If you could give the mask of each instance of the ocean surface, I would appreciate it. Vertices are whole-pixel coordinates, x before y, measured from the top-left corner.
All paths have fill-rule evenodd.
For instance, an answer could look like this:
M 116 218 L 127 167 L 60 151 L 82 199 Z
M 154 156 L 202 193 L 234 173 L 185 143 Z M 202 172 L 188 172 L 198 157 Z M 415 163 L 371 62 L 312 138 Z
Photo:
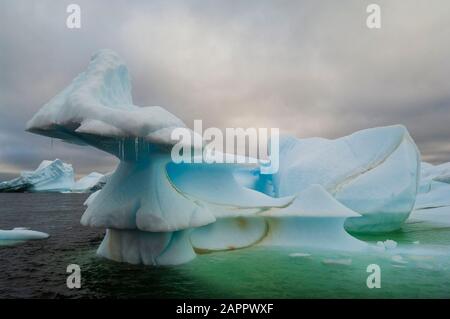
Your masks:
M 0 298 L 216 298 L 450 298 L 450 227 L 426 222 L 407 223 L 400 231 L 385 235 L 358 237 L 371 243 L 392 238 L 400 245 L 391 252 L 380 252 L 375 249 L 368 252 L 356 254 L 309 250 L 300 248 L 266 248 L 260 247 L 200 255 L 191 263 L 174 267 L 154 267 L 136 266 L 113 262 L 97 257 L 95 252 L 103 237 L 104 230 L 81 226 L 79 221 L 84 209 L 83 204 L 87 194 L 0 194 L 0 229 L 10 229 L 16 227 L 26 227 L 51 234 L 49 239 L 9 245 L 0 244 Z M 68 264 L 78 264 L 81 268 L 81 289 L 69 289 L 66 285 L 66 269 Z M 381 270 L 381 288 L 368 289 L 366 282 L 368 275 L 367 266 L 371 264 L 378 264 Z

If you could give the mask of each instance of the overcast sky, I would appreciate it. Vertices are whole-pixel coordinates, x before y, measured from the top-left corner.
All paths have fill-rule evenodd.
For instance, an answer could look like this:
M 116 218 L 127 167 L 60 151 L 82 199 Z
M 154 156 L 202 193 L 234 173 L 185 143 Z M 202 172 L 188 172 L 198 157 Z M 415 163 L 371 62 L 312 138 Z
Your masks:
M 109 48 L 118 52 L 126 61 L 132 77 L 134 103 L 138 105 L 160 105 L 181 118 L 190 127 L 195 119 L 202 119 L 205 127 L 279 127 L 282 132 L 302 137 L 318 136 L 336 138 L 364 128 L 401 123 L 406 126 L 418 145 L 424 160 L 435 163 L 450 161 L 450 4 L 449 0 L 341 1 L 260 0 L 248 1 L 209 1 L 203 0 L 163 1 L 60 1 L 0 0 L 0 179 L 24 169 L 34 169 L 42 160 L 58 158 L 73 164 L 79 176 L 93 171 L 108 172 L 117 164 L 114 158 L 90 147 L 80 147 L 24 132 L 25 124 L 40 107 L 61 90 L 79 73 L 85 69 L 93 52 L 102 48 Z M 366 28 L 366 6 L 374 2 L 381 6 L 382 28 L 378 30 Z M 66 6 L 71 3 L 80 4 L 82 29 L 66 29 Z

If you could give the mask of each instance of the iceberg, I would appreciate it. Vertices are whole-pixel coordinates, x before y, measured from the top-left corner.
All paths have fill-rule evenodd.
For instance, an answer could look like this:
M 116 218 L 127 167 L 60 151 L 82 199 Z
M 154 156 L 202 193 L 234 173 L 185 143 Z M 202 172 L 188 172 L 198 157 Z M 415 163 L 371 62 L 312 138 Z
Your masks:
M 79 193 L 91 192 L 96 191 L 100 189 L 106 184 L 108 176 L 96 172 L 92 172 L 75 182 L 71 190 L 72 192 Z
M 11 230 L 0 230 L 0 245 L 9 245 L 13 243 L 24 242 L 24 241 L 45 239 L 49 237 L 49 235 L 45 233 L 37 231 L 30 230 L 27 228 L 21 227 L 17 227 Z
M 416 210 L 421 209 L 433 208 L 450 206 L 450 163 L 446 163 L 434 166 L 434 165 L 427 163 L 422 163 L 420 185 L 415 207 Z
M 362 130 L 344 137 L 333 140 L 318 138 L 299 139 L 288 136 L 283 138 L 280 142 L 280 169 L 271 179 L 275 196 L 285 196 L 297 193 L 314 184 L 322 185 L 338 202 L 362 215 L 357 217 L 349 217 L 345 223 L 346 229 L 353 232 L 384 232 L 399 229 L 412 211 L 416 197 L 420 172 L 420 156 L 417 148 L 405 127 L 399 125 Z
M 21 172 L 20 176 L 12 180 L 0 183 L 0 192 L 70 192 L 74 183 L 74 171 L 72 165 L 65 163 L 58 159 L 52 161 L 44 160 L 35 171 L 27 171 Z
M 27 124 L 27 131 L 81 145 L 89 145 L 113 155 L 121 161 L 102 189 L 91 194 L 85 203 L 87 207 L 80 221 L 85 226 L 105 228 L 107 232 L 96 254 L 115 261 L 149 265 L 174 265 L 191 261 L 198 253 L 238 249 L 253 246 L 300 246 L 321 249 L 354 250 L 366 249 L 367 245 L 349 234 L 346 229 L 357 231 L 385 231 L 397 229 L 408 216 L 413 208 L 417 190 L 420 163 L 417 148 L 404 127 L 397 126 L 369 129 L 336 140 L 283 138 L 280 150 L 280 170 L 275 174 L 261 174 L 262 167 L 255 165 L 216 163 L 174 163 L 171 158 L 171 150 L 177 141 L 171 139 L 172 130 L 187 127 L 179 118 L 159 106 L 140 107 L 133 104 L 128 70 L 121 58 L 111 50 L 102 50 L 93 55 L 86 70 L 75 78 L 71 84 L 42 107 Z
M 183 230 L 205 225 L 215 221 L 214 215 L 200 202 L 181 194 L 168 178 L 165 167 L 171 160 L 170 151 L 175 142 L 171 138 L 172 129 L 186 126 L 180 119 L 159 106 L 139 107 L 132 104 L 130 80 L 127 68 L 119 56 L 110 50 L 101 50 L 93 56 L 87 70 L 74 79 L 70 85 L 41 108 L 27 124 L 28 131 L 82 145 L 90 145 L 107 152 L 120 159 L 120 164 L 103 189 L 88 200 L 88 206 L 80 221 L 83 225 L 108 228 L 107 234 L 97 254 L 116 260 L 134 263 L 137 255 L 141 264 L 175 264 L 191 260 L 193 256 L 185 253 L 185 258 L 168 258 L 172 253 L 189 244 Z M 119 253 L 124 250 L 135 254 Z
M 450 163 L 446 163 L 438 165 L 434 165 L 423 162 L 422 165 L 419 191 L 417 195 L 415 207 L 410 219 L 413 222 L 427 222 L 440 225 L 447 227 L 450 223 Z

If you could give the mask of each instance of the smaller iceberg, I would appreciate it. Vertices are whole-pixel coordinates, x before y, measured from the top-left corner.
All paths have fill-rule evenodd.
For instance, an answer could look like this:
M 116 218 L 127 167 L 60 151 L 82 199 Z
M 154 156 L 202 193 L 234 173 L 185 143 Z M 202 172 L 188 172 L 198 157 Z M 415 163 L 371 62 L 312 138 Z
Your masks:
M 428 163 L 422 163 L 419 191 L 416 198 L 415 210 L 450 206 L 450 162 L 435 166 Z
M 30 240 L 35 240 L 46 239 L 50 236 L 45 233 L 28 229 L 23 227 L 18 227 L 11 230 L 0 230 L 0 245 L 10 245 Z
M 21 172 L 20 176 L 12 180 L 0 183 L 0 192 L 70 192 L 74 184 L 74 171 L 72 165 L 65 163 L 58 159 L 52 161 L 44 160 L 35 171 L 27 171 Z
M 105 185 L 107 181 L 108 175 L 104 175 L 96 172 L 93 172 L 83 177 L 74 183 L 74 185 L 72 188 L 72 192 L 79 193 L 83 193 L 94 192 L 100 189 Z
M 450 163 L 446 163 L 438 165 L 434 165 L 423 162 L 421 166 L 421 173 L 419 190 L 417 196 L 414 210 L 410 219 L 411 222 L 426 222 L 447 227 L 450 225 Z

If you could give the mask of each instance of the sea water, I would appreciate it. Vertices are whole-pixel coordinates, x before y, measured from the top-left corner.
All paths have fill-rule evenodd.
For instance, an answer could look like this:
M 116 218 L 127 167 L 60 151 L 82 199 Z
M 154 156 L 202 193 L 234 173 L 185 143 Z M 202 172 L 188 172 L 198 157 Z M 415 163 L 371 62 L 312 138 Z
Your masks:
M 0 246 L 0 298 L 81 298 L 85 297 L 162 298 L 450 298 L 450 227 L 426 222 L 411 222 L 395 233 L 357 237 L 372 244 L 375 248 L 362 253 L 311 250 L 304 247 L 258 247 L 200 255 L 190 263 L 174 267 L 148 267 L 117 263 L 97 257 L 95 252 L 103 237 L 105 230 L 81 226 L 79 222 L 87 194 L 0 194 L 0 229 L 10 229 L 16 227 L 27 227 L 50 234 L 50 239 Z M 78 264 L 81 269 L 81 289 L 69 289 L 66 285 L 68 264 Z M 376 263 L 380 268 L 380 288 L 369 289 L 366 282 L 369 274 L 366 267 Z M 376 248 L 376 241 L 395 240 L 399 245 L 394 249 L 381 250 Z

